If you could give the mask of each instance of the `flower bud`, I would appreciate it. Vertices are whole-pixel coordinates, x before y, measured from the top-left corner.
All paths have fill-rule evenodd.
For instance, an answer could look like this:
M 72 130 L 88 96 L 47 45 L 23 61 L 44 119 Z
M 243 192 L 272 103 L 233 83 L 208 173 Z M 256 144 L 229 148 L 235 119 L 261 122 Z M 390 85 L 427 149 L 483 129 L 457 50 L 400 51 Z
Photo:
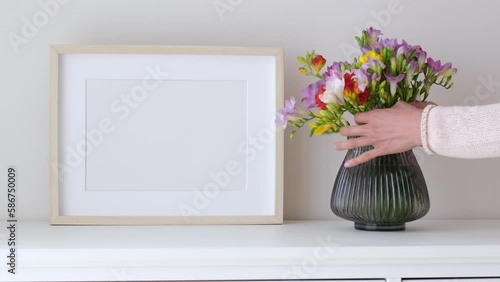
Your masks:
M 395 57 L 392 57 L 390 61 L 391 65 L 390 68 L 391 66 L 391 72 L 394 74 L 396 74 L 397 68 L 397 61 Z
M 320 55 L 316 55 L 312 60 L 312 61 L 311 65 L 315 72 L 318 73 L 319 73 L 326 63 L 326 59 L 324 59 L 324 57 Z

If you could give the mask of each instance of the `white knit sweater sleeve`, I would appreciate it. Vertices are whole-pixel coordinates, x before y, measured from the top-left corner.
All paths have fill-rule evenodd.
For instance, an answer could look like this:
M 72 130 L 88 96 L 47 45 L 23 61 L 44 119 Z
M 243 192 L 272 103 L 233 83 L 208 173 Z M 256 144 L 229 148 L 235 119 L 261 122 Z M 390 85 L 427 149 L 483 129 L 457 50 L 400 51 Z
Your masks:
M 435 106 L 431 105 L 426 107 L 423 112 L 421 122 L 421 131 L 422 145 L 428 154 L 436 154 L 450 157 L 461 158 L 485 158 L 500 157 L 500 104 L 470 107 L 451 107 Z

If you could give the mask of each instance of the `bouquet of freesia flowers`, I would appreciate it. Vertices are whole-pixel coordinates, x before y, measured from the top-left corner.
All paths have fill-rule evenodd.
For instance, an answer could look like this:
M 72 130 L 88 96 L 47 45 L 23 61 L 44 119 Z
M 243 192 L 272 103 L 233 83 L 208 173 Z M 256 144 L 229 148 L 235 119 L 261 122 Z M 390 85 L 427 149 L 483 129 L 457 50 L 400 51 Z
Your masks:
M 346 112 L 353 114 L 368 111 L 375 108 L 386 108 L 391 107 L 399 100 L 407 102 L 411 102 L 416 100 L 425 101 L 430 92 L 430 87 L 436 84 L 448 89 L 454 84 L 450 80 L 457 70 L 449 63 L 442 65 L 440 61 L 428 57 L 426 52 L 418 45 L 410 45 L 404 40 L 400 43 L 394 38 L 380 38 L 381 31 L 371 28 L 362 31 L 362 37 L 355 37 L 362 51 L 362 56 L 355 58 L 353 62 L 334 62 L 322 73 L 326 61 L 323 56 L 316 54 L 315 50 L 306 53 L 305 57 L 299 57 L 298 61 L 303 65 L 298 70 L 308 76 L 313 76 L 320 79 L 302 90 L 302 101 L 305 105 L 305 110 L 297 107 L 294 96 L 285 102 L 285 107 L 278 112 L 276 122 L 284 127 L 288 125 L 300 128 L 309 122 L 310 128 L 310 136 L 339 132 L 341 127 L 350 124 L 342 115 Z M 291 139 L 295 133 L 296 129 L 290 134 Z

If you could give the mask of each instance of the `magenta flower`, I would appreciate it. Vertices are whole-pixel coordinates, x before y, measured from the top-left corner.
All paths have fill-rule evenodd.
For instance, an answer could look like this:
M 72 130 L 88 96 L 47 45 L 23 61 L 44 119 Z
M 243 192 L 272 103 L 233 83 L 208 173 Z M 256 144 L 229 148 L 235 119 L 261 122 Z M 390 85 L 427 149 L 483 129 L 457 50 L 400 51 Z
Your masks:
M 322 86 L 322 85 L 326 83 L 322 80 L 320 80 L 315 83 L 311 84 L 305 88 L 304 87 L 301 91 L 302 98 L 301 102 L 305 102 L 307 105 L 307 110 L 317 107 L 316 100 L 316 95 L 320 90 Z
M 295 118 L 293 115 L 297 110 L 295 105 L 296 103 L 295 99 L 292 95 L 289 100 L 285 101 L 285 107 L 279 110 L 277 116 L 275 120 L 275 123 L 282 126 L 284 130 L 285 129 L 289 120 L 291 120 Z
M 397 84 L 404 78 L 405 74 L 401 74 L 395 77 L 391 77 L 393 76 L 386 75 L 386 78 L 390 85 L 390 92 L 393 97 L 396 93 L 397 88 Z

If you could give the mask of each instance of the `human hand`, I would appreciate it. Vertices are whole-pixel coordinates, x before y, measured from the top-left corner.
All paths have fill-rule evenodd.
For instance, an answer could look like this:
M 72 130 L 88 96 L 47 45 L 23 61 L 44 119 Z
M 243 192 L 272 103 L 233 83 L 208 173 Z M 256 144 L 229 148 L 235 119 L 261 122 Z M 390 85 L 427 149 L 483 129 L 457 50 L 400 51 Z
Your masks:
M 397 153 L 406 151 L 421 145 L 421 131 L 420 126 L 423 109 L 430 104 L 435 104 L 431 102 L 414 102 L 411 104 L 399 101 L 392 108 L 384 109 L 377 109 L 355 115 L 354 120 L 358 125 L 342 127 L 340 130 L 341 135 L 346 136 L 359 136 L 355 138 L 345 141 L 338 142 L 334 145 L 336 150 L 342 150 L 353 149 L 358 147 L 371 145 L 375 148 L 356 157 L 350 160 L 345 163 L 345 167 L 352 167 L 368 161 L 379 156 Z

